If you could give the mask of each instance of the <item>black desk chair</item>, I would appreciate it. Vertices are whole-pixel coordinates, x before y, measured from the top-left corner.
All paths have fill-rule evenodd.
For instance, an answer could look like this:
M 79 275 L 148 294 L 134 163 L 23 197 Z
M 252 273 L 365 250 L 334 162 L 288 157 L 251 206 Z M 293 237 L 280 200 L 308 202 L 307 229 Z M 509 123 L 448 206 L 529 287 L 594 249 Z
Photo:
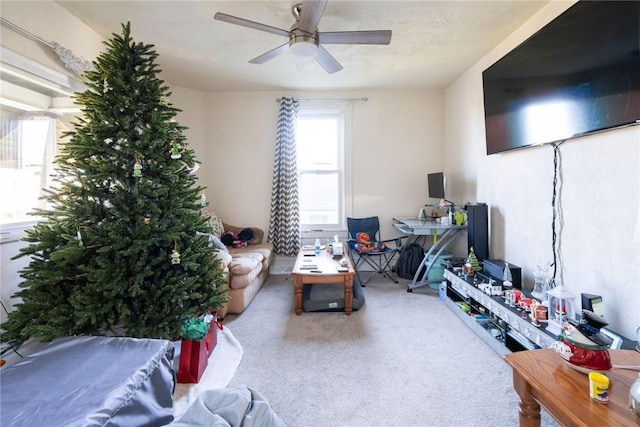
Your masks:
M 354 265 L 355 272 L 362 286 L 365 286 L 378 273 L 391 280 L 395 283 L 399 281 L 390 275 L 391 269 L 391 263 L 395 256 L 400 250 L 404 236 L 386 240 L 380 240 L 380 231 L 379 220 L 377 216 L 365 218 L 347 218 L 348 234 L 348 246 Z M 364 282 L 360 276 L 361 272 L 360 267 L 366 264 L 373 268 L 374 273 Z M 388 245 L 393 242 L 393 246 Z

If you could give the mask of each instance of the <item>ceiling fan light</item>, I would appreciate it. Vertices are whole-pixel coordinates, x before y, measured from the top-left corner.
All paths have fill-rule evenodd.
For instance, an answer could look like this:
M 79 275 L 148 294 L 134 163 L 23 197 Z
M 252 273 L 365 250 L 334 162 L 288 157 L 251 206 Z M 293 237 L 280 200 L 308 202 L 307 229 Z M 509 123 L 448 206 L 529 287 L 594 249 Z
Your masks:
M 301 57 L 316 57 L 318 50 L 318 46 L 314 42 L 306 41 L 298 41 L 291 44 L 289 50 L 295 55 Z

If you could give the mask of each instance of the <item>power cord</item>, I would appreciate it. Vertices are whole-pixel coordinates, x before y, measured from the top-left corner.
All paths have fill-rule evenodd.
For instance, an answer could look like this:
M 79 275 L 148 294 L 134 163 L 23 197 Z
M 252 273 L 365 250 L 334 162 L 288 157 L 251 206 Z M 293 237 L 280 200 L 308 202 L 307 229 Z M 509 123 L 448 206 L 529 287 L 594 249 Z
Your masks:
M 558 222 L 561 227 L 562 223 L 562 216 L 560 204 L 558 202 L 559 194 L 561 187 L 561 157 L 559 147 L 567 140 L 564 140 L 559 142 L 551 144 L 554 152 L 553 168 L 554 166 L 553 180 L 552 203 L 551 201 L 552 211 L 552 232 L 553 274 L 549 284 L 550 287 L 555 287 L 560 255 L 560 244 L 556 230 L 556 223 Z
M 25 358 L 17 351 L 17 349 L 11 345 L 8 345 L 13 352 L 21 358 Z M 0 304 L 4 310 L 7 315 L 9 315 L 9 313 L 6 307 L 2 301 L 0 301 Z M 5 364 L 3 362 L 0 366 L 1 366 Z M 0 359 L 1 360 L 4 362 L 4 359 Z M 4 354 L 4 351 L 3 352 Z

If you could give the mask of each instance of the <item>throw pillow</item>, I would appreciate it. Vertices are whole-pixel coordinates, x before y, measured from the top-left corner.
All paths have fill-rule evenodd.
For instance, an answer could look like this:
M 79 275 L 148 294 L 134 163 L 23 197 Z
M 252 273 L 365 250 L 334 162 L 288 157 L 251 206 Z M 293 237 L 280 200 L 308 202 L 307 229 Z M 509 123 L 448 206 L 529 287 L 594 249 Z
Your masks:
M 220 238 L 224 232 L 224 228 L 221 220 L 219 216 L 215 213 L 211 213 L 210 215 L 209 213 L 209 224 L 212 228 L 212 234 L 218 238 Z

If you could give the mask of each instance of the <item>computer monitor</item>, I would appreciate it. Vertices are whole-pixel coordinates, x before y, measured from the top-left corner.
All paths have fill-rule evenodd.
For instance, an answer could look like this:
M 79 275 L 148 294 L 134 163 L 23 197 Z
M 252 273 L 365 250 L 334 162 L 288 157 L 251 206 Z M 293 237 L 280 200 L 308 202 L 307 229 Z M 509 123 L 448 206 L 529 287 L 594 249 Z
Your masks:
M 428 195 L 430 198 L 441 199 L 443 200 L 446 199 L 445 195 L 445 191 L 446 179 L 444 176 L 443 172 L 439 172 L 435 173 L 428 173 Z

